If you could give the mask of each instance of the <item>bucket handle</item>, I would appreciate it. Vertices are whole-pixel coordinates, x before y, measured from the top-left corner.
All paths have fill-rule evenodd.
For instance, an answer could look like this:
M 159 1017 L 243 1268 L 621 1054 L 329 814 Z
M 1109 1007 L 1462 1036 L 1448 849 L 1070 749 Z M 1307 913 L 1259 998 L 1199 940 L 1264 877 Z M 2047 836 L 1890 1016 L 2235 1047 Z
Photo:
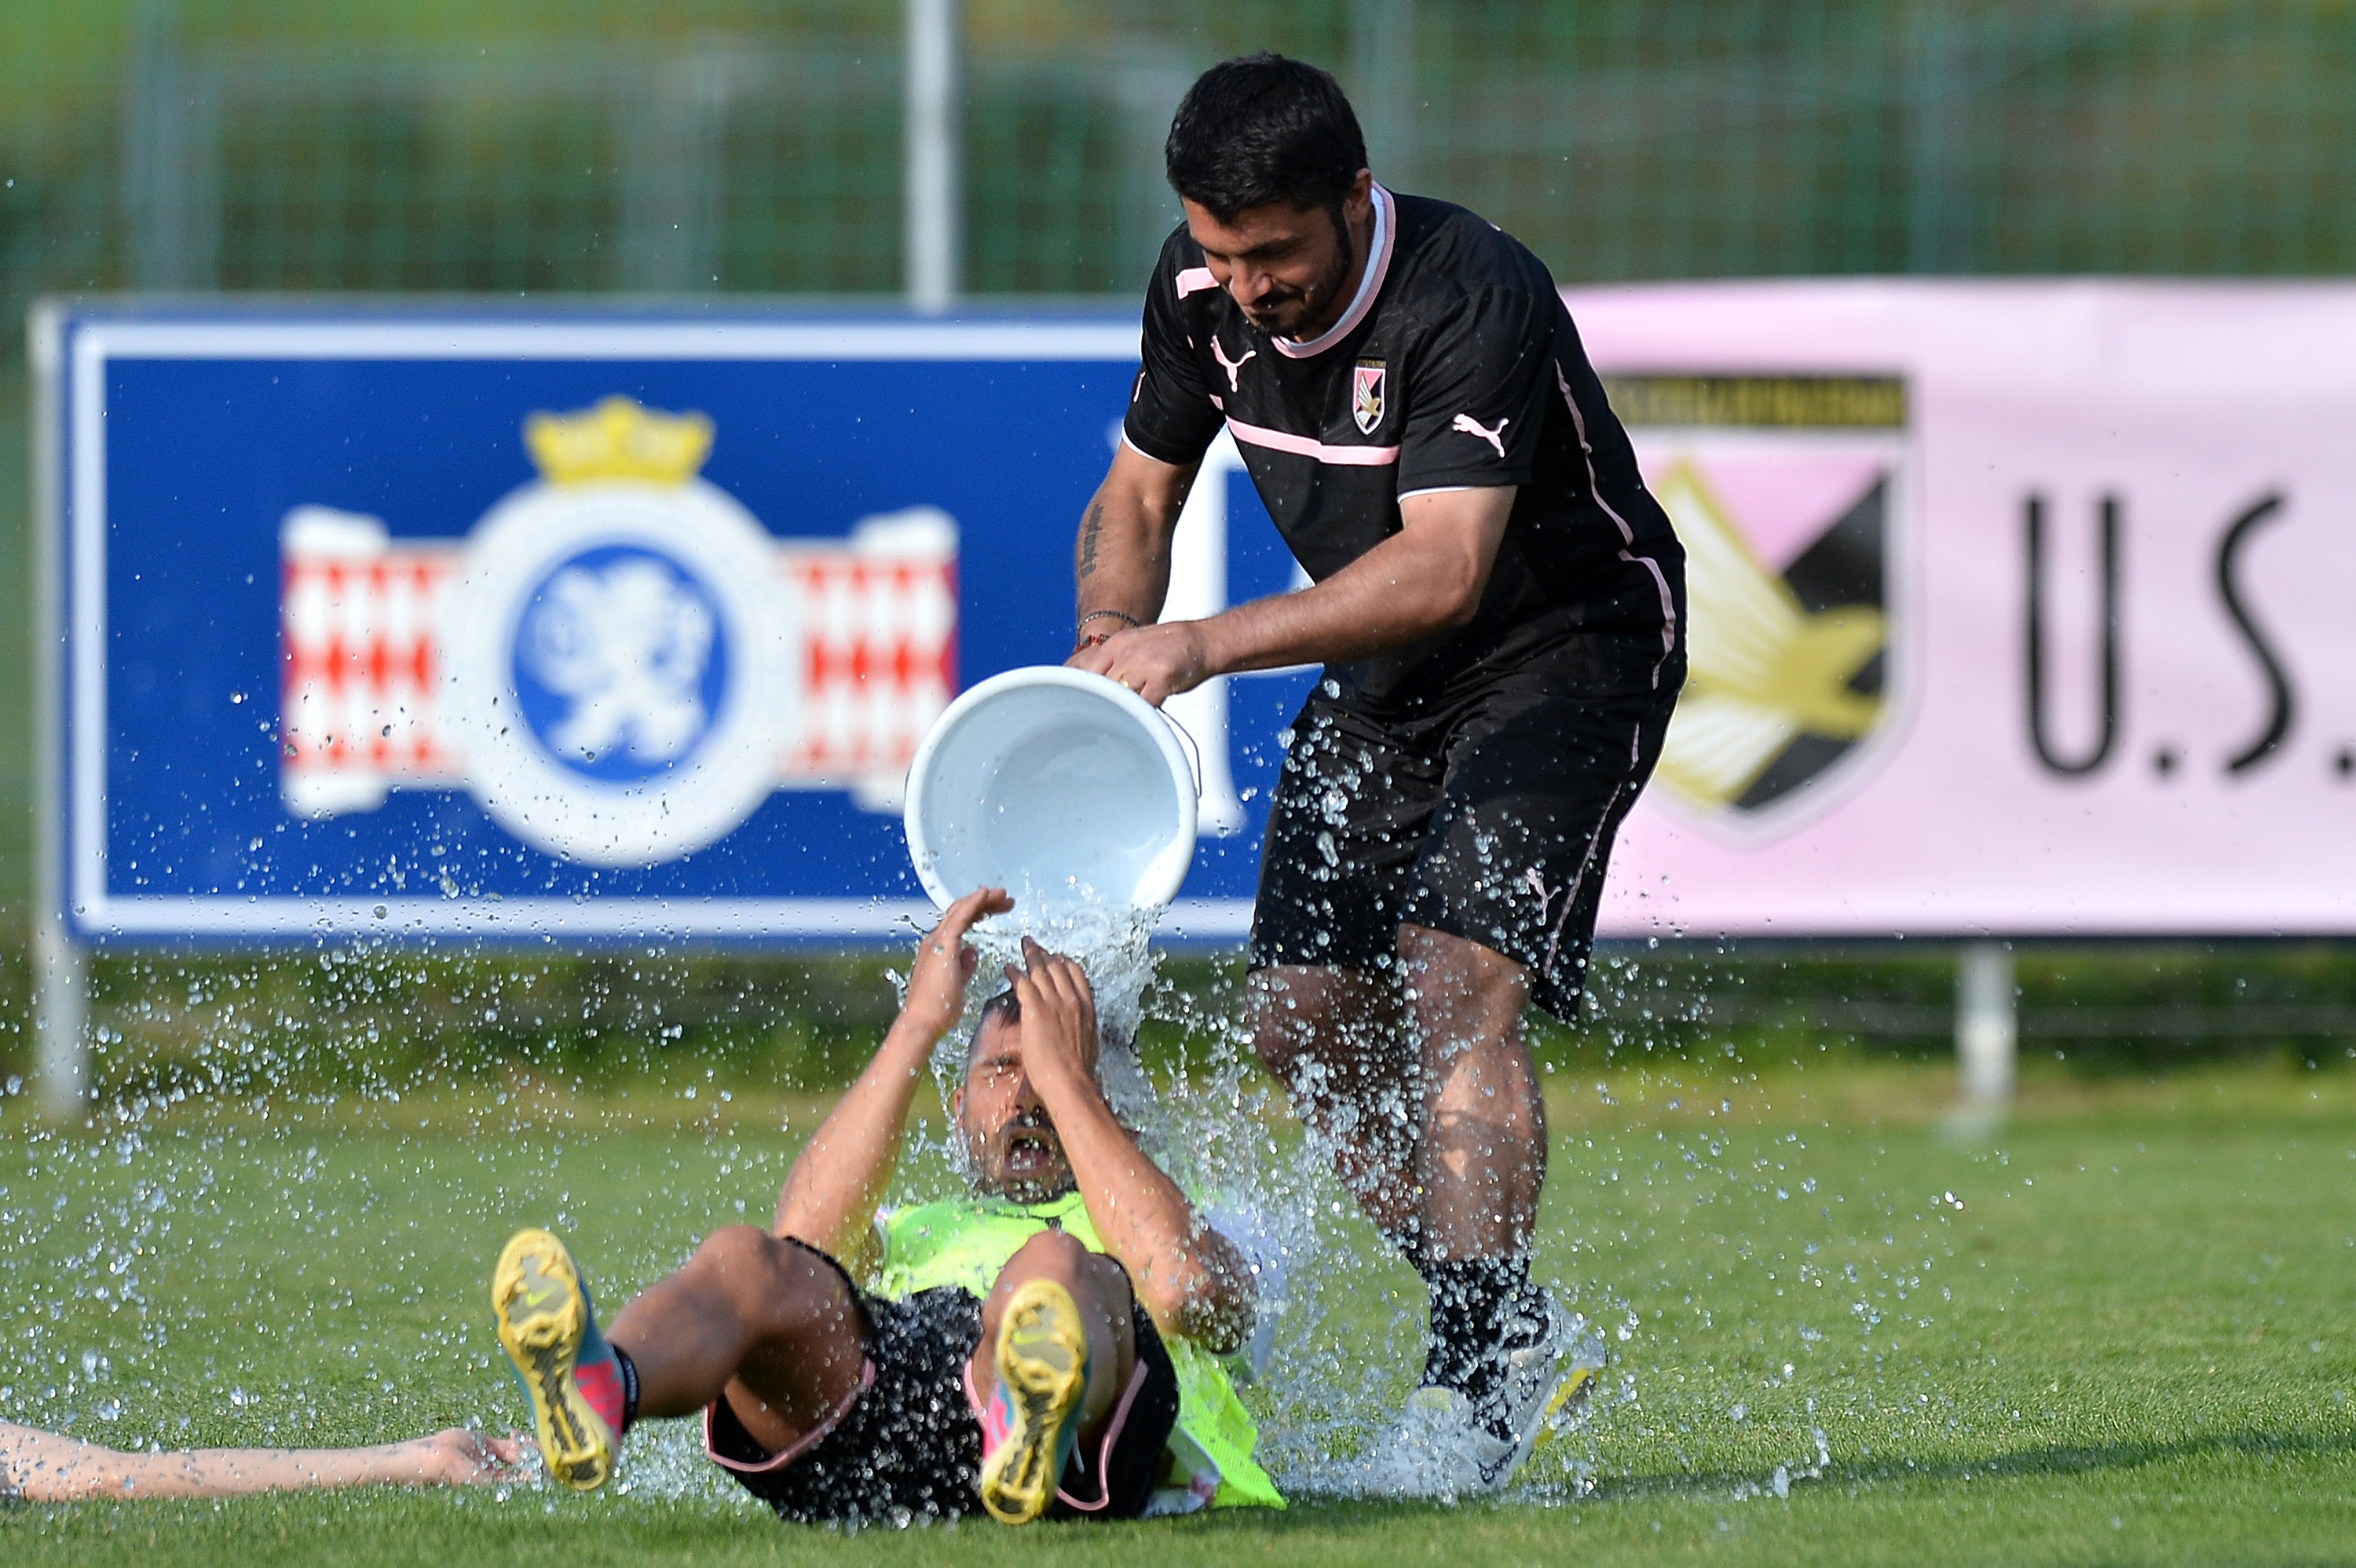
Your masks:
M 1153 710 L 1177 736 L 1187 754 L 1198 802 L 1203 794 L 1203 773 L 1199 746 L 1185 728 L 1158 706 Z

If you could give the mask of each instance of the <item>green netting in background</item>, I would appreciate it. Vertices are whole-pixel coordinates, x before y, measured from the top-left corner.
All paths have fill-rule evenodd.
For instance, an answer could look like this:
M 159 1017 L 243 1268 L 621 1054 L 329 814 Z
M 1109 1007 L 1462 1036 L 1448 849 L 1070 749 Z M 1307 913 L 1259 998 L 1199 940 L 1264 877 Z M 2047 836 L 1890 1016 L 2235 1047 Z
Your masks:
M 1467 202 L 1531 242 L 1564 279 L 1870 272 L 2324 272 L 2348 269 L 2356 243 L 2356 5 L 2178 0 L 1294 0 L 1183 10 L 1130 0 L 968 0 L 968 282 L 983 293 L 1088 293 L 1130 291 L 1173 214 L 1157 158 L 1172 105 L 1194 70 L 1226 53 L 1269 45 L 1329 64 L 1354 91 L 1389 182 Z M 901 11 L 891 0 L 466 5 L 370 0 L 82 0 L 8 8 L 0 34 L 0 287 L 12 309 L 44 289 L 891 292 L 900 285 Z
M 1122 0 L 966 0 L 966 281 L 978 294 L 1130 294 L 1175 212 L 1158 169 L 1167 117 L 1193 73 L 1225 54 L 1272 46 L 1332 66 L 1356 97 L 1380 176 L 1398 187 L 1462 200 L 1531 242 L 1565 281 L 1833 272 L 2330 273 L 2356 266 L 2356 0 L 1239 0 L 1199 9 Z M 119 289 L 487 293 L 755 292 L 892 294 L 901 287 L 902 13 L 898 0 L 512 0 L 501 5 L 420 0 L 77 0 L 0 10 L 0 581 L 24 581 L 22 316 L 37 293 Z M 24 746 L 0 745 L 0 897 L 23 898 Z M 25 735 L 23 594 L 0 592 L 0 734 Z

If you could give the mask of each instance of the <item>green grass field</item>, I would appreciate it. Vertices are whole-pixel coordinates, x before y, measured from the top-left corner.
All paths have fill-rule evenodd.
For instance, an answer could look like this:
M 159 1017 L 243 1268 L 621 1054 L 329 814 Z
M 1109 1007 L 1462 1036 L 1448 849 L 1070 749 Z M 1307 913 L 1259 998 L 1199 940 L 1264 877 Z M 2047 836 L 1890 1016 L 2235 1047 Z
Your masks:
M 1616 1070 L 1552 1080 L 1556 1142 L 1541 1264 L 1615 1329 L 1615 1394 L 1517 1498 L 1453 1508 L 1304 1499 L 1291 1511 L 1122 1526 L 829 1533 L 780 1526 L 715 1483 L 679 1424 L 633 1435 L 624 1489 L 584 1499 L 541 1490 L 0 1509 L 0 1557 L 9 1562 L 552 1563 L 773 1561 L 1265 1561 L 2356 1562 L 2356 1076 L 2286 1067 L 2091 1082 L 2033 1078 L 2011 1122 L 1970 1135 L 1943 1122 L 1945 1071 L 1854 1065 L 1764 1077 Z M 10 1101 L 0 1137 L 0 1412 L 116 1444 L 376 1441 L 458 1421 L 499 1425 L 519 1415 L 481 1305 L 489 1258 L 519 1221 L 559 1222 L 610 1304 L 678 1260 L 712 1225 L 761 1213 L 821 1104 L 652 1087 L 576 1101 L 519 1075 L 504 1090 L 362 1104 L 190 1108 L 62 1136 L 36 1132 Z M 1351 1436 L 1333 1413 L 1395 1400 L 1409 1375 L 1411 1275 L 1376 1263 L 1327 1268 L 1291 1328 L 1293 1385 L 1255 1391 L 1283 1466 Z

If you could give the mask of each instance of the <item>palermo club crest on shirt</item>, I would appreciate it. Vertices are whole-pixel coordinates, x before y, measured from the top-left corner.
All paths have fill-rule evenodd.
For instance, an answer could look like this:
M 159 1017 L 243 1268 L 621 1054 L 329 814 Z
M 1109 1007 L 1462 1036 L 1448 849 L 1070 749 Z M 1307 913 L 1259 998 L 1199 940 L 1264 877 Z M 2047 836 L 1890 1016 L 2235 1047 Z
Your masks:
M 1630 432 L 1649 486 L 1671 517 L 1687 557 L 1689 676 L 1664 745 L 1656 774 L 1667 796 L 1720 834 L 1748 840 L 1782 832 L 1815 817 L 1873 769 L 1909 674 L 1891 621 L 1902 600 L 1890 583 L 1908 501 L 1905 383 L 1887 376 L 1607 375 L 1607 393 Z
M 894 812 L 913 751 L 956 689 L 956 524 L 929 507 L 858 520 L 847 539 L 776 538 L 737 498 L 700 475 L 715 437 L 703 414 L 661 412 L 618 395 L 575 413 L 534 412 L 523 423 L 524 446 L 541 476 L 500 498 L 463 539 L 394 538 L 382 520 L 312 504 L 294 507 L 282 523 L 282 797 L 295 815 L 316 818 L 378 809 L 392 789 L 466 790 L 500 826 L 534 848 L 594 866 L 651 865 L 683 857 L 729 834 L 779 788 L 841 788 L 865 808 Z
M 1381 422 L 1385 412 L 1386 362 L 1378 359 L 1359 360 L 1355 366 L 1352 382 L 1352 411 L 1355 423 L 1363 434 L 1371 434 Z

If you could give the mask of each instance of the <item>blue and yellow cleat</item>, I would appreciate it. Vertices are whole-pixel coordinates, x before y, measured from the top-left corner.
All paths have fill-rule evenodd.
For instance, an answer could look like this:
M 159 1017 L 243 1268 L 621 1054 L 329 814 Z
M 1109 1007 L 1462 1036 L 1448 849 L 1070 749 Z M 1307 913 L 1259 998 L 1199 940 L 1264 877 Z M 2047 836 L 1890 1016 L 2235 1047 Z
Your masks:
M 1062 1285 L 1038 1278 L 1017 1287 L 1003 1312 L 994 1360 L 999 1386 L 983 1415 L 985 1452 L 979 1488 L 985 1509 L 1002 1524 L 1023 1524 L 1039 1518 L 1051 1503 L 1077 1435 L 1078 1416 L 1087 1377 L 1088 1342 L 1077 1305 Z
M 604 1350 L 595 1328 L 592 1305 L 574 1262 L 558 1238 L 542 1229 L 526 1229 L 515 1234 L 503 1250 L 494 1275 L 492 1296 L 499 1341 L 534 1409 L 537 1441 L 550 1476 L 566 1487 L 587 1492 L 602 1485 L 613 1471 L 616 1434 L 583 1392 L 580 1372 L 584 1343 Z M 598 1359 L 596 1371 L 612 1376 L 610 1352 Z

